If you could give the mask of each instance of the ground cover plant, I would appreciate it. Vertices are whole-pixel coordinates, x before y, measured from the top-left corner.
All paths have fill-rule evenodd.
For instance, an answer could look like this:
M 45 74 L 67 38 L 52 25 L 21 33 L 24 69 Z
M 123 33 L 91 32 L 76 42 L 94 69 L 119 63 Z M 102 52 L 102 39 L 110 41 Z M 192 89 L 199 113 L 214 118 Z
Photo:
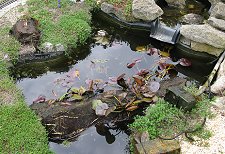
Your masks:
M 91 33 L 91 29 L 90 25 L 91 21 L 91 16 L 90 12 L 89 12 L 91 8 L 88 4 L 84 3 L 78 3 L 74 4 L 72 1 L 63 0 L 58 3 L 58 1 L 51 1 L 45 0 L 47 1 L 37 0 L 29 0 L 28 3 L 29 8 L 28 11 L 27 16 L 37 19 L 39 22 L 39 28 L 42 32 L 41 43 L 48 42 L 52 42 L 50 43 L 55 44 L 62 43 L 65 47 L 70 46 L 76 47 L 78 43 L 83 44 L 90 35 Z
M 206 118 L 211 117 L 210 107 L 211 105 L 210 100 L 206 96 L 202 96 L 197 103 L 197 105 L 189 112 L 185 112 L 181 109 L 179 109 L 173 106 L 167 102 L 163 99 L 159 99 L 159 101 L 155 104 L 151 106 L 146 109 L 145 116 L 138 116 L 135 118 L 135 122 L 130 125 L 130 128 L 133 130 L 143 132 L 147 131 L 149 134 L 149 138 L 152 139 L 158 138 L 171 139 L 178 137 L 178 136 L 183 134 L 196 135 L 204 139 L 208 137 L 210 137 L 210 133 L 203 129 L 203 127 Z M 191 87 L 193 88 L 185 88 L 188 90 L 194 93 L 196 93 L 196 88 Z M 191 137 L 188 139 L 192 139 Z

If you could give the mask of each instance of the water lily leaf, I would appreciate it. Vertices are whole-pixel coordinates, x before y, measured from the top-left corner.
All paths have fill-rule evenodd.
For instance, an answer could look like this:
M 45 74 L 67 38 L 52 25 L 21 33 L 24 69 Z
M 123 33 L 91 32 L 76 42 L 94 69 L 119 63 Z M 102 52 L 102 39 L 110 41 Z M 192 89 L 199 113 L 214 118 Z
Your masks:
M 39 97 L 37 98 L 32 102 L 35 103 L 41 103 L 45 102 L 46 98 L 47 97 L 43 95 L 39 95 L 41 96 L 37 96 Z
M 105 115 L 106 116 L 107 116 L 112 112 L 116 110 L 116 108 L 117 107 L 114 106 L 110 107 L 106 110 Z
M 134 75 L 133 77 L 135 82 L 136 82 L 138 86 L 142 86 L 146 83 L 145 82 L 144 78 L 138 75 Z
M 171 55 L 169 53 L 164 51 L 160 51 L 159 54 L 163 57 L 169 57 Z
M 81 95 L 77 94 L 73 94 L 71 98 L 75 100 L 75 101 L 78 100 L 82 100 L 83 98 Z
M 153 92 L 157 92 L 159 90 L 160 86 L 159 82 L 153 81 L 152 80 L 149 84 L 149 89 Z
M 147 54 L 151 56 L 151 55 L 158 54 L 158 51 L 160 51 L 156 48 L 150 48 L 147 52 Z
M 80 93 L 79 92 L 79 89 L 77 88 L 71 88 L 70 91 L 76 94 Z
M 150 103 L 154 100 L 151 98 L 143 98 L 141 101 L 148 103 Z
M 191 64 L 191 61 L 185 58 L 181 58 L 180 60 L 179 58 L 179 64 L 183 66 L 191 66 L 192 62 Z
M 155 95 L 156 94 L 151 91 L 148 92 L 143 94 L 143 96 L 147 98 L 151 98 L 155 96 Z
M 144 77 L 149 73 L 149 70 L 145 69 L 140 69 L 142 70 L 138 71 L 139 72 L 135 75 L 138 75 Z
M 144 100 L 137 100 L 133 102 L 132 105 L 137 105 L 144 102 L 142 101 Z
M 125 89 L 127 89 L 129 87 L 124 78 L 125 74 L 124 72 L 123 74 L 118 77 L 117 80 L 117 84 Z
M 86 90 L 82 85 L 79 90 L 79 95 L 83 96 L 82 95 L 86 92 Z
M 136 62 L 131 62 L 133 63 L 129 63 L 127 64 L 127 68 L 130 68 L 128 69 L 133 68 L 134 65 L 135 67 Z
M 137 46 L 136 49 L 136 51 L 143 52 L 141 51 L 146 51 L 147 50 L 146 46 Z
M 59 99 L 59 101 L 61 101 L 66 98 L 66 96 L 69 94 L 67 93 L 63 94 Z
M 108 104 L 104 103 L 100 103 L 102 104 L 98 104 L 96 107 L 95 111 L 96 115 L 101 116 L 105 116 L 106 114 L 107 109 L 109 109 Z
M 96 110 L 96 107 L 101 104 L 104 103 L 100 100 L 93 100 L 92 103 L 92 109 L 95 110 Z
M 139 107 L 137 106 L 132 106 L 127 108 L 126 107 L 126 111 L 133 111 L 137 109 Z

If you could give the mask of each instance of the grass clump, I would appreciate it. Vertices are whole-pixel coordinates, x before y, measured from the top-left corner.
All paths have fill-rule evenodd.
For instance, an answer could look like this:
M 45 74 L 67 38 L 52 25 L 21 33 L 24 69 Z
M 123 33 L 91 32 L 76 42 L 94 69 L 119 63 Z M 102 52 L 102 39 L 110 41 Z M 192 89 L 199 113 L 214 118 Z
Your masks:
M 34 18 L 38 20 L 40 23 L 39 29 L 41 30 L 43 34 L 41 39 L 41 43 L 48 42 L 55 44 L 61 43 L 62 44 L 66 47 L 71 46 L 76 47 L 78 43 L 79 43 L 83 44 L 91 34 L 91 29 L 90 25 L 91 21 L 91 15 L 89 11 L 90 11 L 91 7 L 87 4 L 74 4 L 71 2 L 67 0 L 61 0 L 61 8 L 58 8 L 58 2 L 56 1 L 31 0 L 30 0 L 28 1 L 29 9 L 29 16 Z
M 105 1 L 111 4 L 118 8 L 121 8 L 122 9 L 125 16 L 131 16 L 132 14 L 132 0 L 107 0 Z
M 4 154 L 5 153 L 25 153 L 44 154 L 51 153 L 48 147 L 46 133 L 44 128 L 41 124 L 37 119 L 36 115 L 26 106 L 24 102 L 20 103 L 16 103 L 16 104 L 11 106 L 1 105 L 0 108 L 0 122 L 1 120 L 0 127 L 0 153 Z
M 142 132 L 147 131 L 149 134 L 150 139 L 153 139 L 159 137 L 168 138 L 172 138 L 176 136 L 185 132 L 189 132 L 194 135 L 198 136 L 204 139 L 208 137 L 210 137 L 210 133 L 202 127 L 203 121 L 204 123 L 204 118 L 211 117 L 211 113 L 210 108 L 211 104 L 209 99 L 208 99 L 204 96 L 202 96 L 201 100 L 199 100 L 194 108 L 189 112 L 185 112 L 181 109 L 179 109 L 173 106 L 164 100 L 163 99 L 159 99 L 159 101 L 155 104 L 147 108 L 145 112 L 145 116 L 137 116 L 135 119 L 134 123 L 131 124 L 130 127 L 132 130 Z
M 0 58 L 3 59 L 3 57 L 7 54 L 11 60 L 16 60 L 18 58 L 19 52 L 18 52 L 21 46 L 21 44 L 13 37 L 9 35 L 9 32 L 10 28 L 8 27 L 1 27 L 0 30 Z

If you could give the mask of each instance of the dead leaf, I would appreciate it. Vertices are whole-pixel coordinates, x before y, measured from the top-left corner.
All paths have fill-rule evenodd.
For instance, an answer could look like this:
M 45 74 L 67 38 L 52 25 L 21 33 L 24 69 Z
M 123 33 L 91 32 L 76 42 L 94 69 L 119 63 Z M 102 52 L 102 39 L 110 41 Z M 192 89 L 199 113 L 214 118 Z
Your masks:
M 191 61 L 185 58 L 181 58 L 180 60 L 179 58 L 179 64 L 183 66 L 191 66 L 192 62 L 191 64 Z
M 125 89 L 127 89 L 129 87 L 124 78 L 125 74 L 124 72 L 123 74 L 118 77 L 117 80 L 117 84 Z
M 61 102 L 60 105 L 67 106 L 71 106 L 72 104 L 68 102 Z
M 139 107 L 137 106 L 132 106 L 127 108 L 126 107 L 126 111 L 133 111 L 137 109 Z
M 135 82 L 136 82 L 138 86 L 142 86 L 146 83 L 145 82 L 144 78 L 138 75 L 134 75 L 133 77 Z
M 107 116 L 111 113 L 117 109 L 115 108 L 117 107 L 114 106 L 110 107 L 106 110 L 105 115 L 106 116 Z
M 80 74 L 79 70 L 76 69 L 75 72 L 74 76 L 76 76 L 74 77 L 80 79 Z
M 146 46 L 137 46 L 136 49 L 136 51 L 143 52 L 141 51 L 146 51 L 146 49 L 147 51 Z
M 164 51 L 160 51 L 159 54 L 163 57 L 169 57 L 171 55 L 169 53 Z
M 149 70 L 145 69 L 140 69 L 142 70 L 138 71 L 139 72 L 135 75 L 138 75 L 144 77 L 149 73 Z
M 71 97 L 72 99 L 76 101 L 76 100 L 79 101 L 83 99 L 83 97 L 78 94 L 73 94 Z
M 47 96 L 42 95 L 38 96 L 38 98 L 37 98 L 32 102 L 35 103 L 42 103 L 46 101 L 46 97 Z
M 52 94 L 56 97 L 58 97 L 54 90 L 52 90 Z

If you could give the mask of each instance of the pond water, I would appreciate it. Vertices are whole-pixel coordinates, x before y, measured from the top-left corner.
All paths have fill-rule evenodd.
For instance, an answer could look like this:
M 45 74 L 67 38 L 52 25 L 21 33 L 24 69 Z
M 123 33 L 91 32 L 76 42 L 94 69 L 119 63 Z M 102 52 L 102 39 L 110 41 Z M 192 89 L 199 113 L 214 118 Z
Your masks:
M 98 30 L 105 30 L 108 34 L 107 38 L 109 41 L 107 45 L 103 45 L 98 43 L 93 39 L 89 39 L 88 43 L 71 51 L 70 56 L 63 56 L 44 62 L 38 62 L 19 65 L 14 68 L 13 73 L 14 76 L 17 80 L 18 87 L 22 90 L 28 105 L 32 104 L 33 100 L 37 98 L 40 95 L 45 95 L 49 99 L 59 97 L 67 91 L 69 87 L 74 87 L 87 86 L 86 81 L 98 79 L 100 81 L 108 81 L 110 77 L 116 77 L 125 72 L 127 77 L 131 77 L 141 69 L 158 70 L 154 66 L 160 58 L 160 56 L 149 56 L 146 52 L 147 49 L 156 48 L 162 50 L 166 50 L 169 46 L 149 38 L 149 33 L 131 33 L 123 29 L 116 29 L 100 22 L 94 22 L 93 38 Z M 129 153 L 129 136 L 125 129 L 112 129 L 108 130 L 110 135 L 115 137 L 115 141 L 109 142 L 107 137 L 101 135 L 96 131 L 96 127 L 92 126 L 83 132 L 81 134 L 76 140 L 70 143 L 62 144 L 51 142 L 49 144 L 51 149 L 58 154 L 66 153 L 87 154 L 120 154 Z M 202 77 L 208 74 L 210 70 L 205 70 L 207 71 L 197 72 L 199 81 L 204 80 Z M 140 61 L 133 68 L 128 69 L 126 64 L 138 59 Z M 64 81 L 72 74 L 76 74 L 72 81 Z M 174 76 L 180 76 L 184 77 L 186 76 L 179 72 Z M 192 70 L 191 66 L 188 70 Z M 143 50 L 142 53 L 138 51 Z

